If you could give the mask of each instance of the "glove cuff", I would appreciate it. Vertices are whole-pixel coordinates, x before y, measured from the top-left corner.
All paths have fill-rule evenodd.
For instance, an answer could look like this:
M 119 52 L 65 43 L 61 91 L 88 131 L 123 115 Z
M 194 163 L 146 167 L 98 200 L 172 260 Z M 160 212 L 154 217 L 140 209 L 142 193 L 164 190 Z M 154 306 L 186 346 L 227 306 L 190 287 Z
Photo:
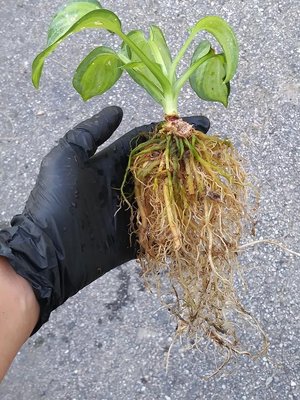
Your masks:
M 51 312 L 58 306 L 57 301 L 58 297 L 51 282 L 60 282 L 57 253 L 50 238 L 28 218 L 23 215 L 16 215 L 11 222 L 12 227 L 0 231 L 0 255 L 8 259 L 10 264 L 17 274 L 27 280 L 32 287 L 40 307 L 40 312 L 39 319 L 31 335 L 37 332 L 44 323 L 48 321 Z

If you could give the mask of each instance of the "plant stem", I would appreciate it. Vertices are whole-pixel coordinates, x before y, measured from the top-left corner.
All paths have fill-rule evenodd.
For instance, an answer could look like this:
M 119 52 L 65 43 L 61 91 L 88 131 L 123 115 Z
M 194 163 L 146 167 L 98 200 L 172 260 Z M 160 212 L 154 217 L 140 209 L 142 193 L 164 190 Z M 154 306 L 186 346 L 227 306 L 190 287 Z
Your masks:
M 189 67 L 176 82 L 174 86 L 174 94 L 178 95 L 181 89 L 185 83 L 200 65 L 207 61 L 207 60 L 216 56 L 215 54 L 208 54 L 200 59 Z
M 180 61 L 183 57 L 189 46 L 193 40 L 196 35 L 197 32 L 192 32 L 183 45 L 179 51 L 177 55 L 172 63 L 169 73 L 169 78 L 170 82 L 174 82 L 176 79 L 176 69 Z
M 163 108 L 165 115 L 178 115 L 178 93 L 176 96 L 176 92 L 175 94 L 174 89 L 172 89 L 172 90 L 166 93 L 165 94 L 163 102 Z

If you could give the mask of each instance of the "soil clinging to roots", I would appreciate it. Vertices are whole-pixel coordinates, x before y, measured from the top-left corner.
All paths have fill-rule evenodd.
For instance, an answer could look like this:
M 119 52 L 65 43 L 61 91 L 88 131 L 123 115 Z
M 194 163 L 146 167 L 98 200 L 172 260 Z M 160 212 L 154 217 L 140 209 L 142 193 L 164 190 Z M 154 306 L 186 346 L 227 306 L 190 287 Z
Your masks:
M 128 168 L 134 179 L 136 206 L 133 210 L 133 228 L 138 238 L 140 249 L 139 258 L 146 284 L 155 289 L 162 298 L 166 294 L 162 281 L 167 279 L 173 301 L 166 304 L 169 310 L 177 319 L 177 335 L 187 334 L 194 339 L 202 335 L 207 337 L 230 354 L 250 354 L 242 348 L 234 323 L 229 316 L 234 312 L 243 317 L 260 331 L 264 339 L 264 350 L 266 346 L 266 339 L 258 324 L 243 307 L 235 293 L 234 278 L 238 270 L 238 250 L 243 228 L 247 219 L 247 178 L 236 151 L 230 141 L 202 133 L 181 119 L 171 119 L 158 126 L 145 143 L 138 145 L 131 153 Z

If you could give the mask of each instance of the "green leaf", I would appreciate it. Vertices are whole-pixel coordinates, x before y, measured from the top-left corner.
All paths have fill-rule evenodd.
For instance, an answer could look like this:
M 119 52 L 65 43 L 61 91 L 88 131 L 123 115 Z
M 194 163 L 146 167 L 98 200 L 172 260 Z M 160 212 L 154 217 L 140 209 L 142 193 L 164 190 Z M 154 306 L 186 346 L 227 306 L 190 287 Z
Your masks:
M 122 31 L 119 35 L 123 40 L 121 58 L 128 58 L 128 62 L 130 57 L 133 62 L 135 58 L 139 59 L 144 64 L 146 69 L 145 72 L 147 75 L 150 74 L 150 79 L 155 79 L 164 90 L 171 90 L 171 84 L 167 76 L 163 73 L 161 65 L 155 62 L 155 58 L 154 58 L 148 41 L 146 40 L 142 31 L 135 30 L 126 35 Z
M 172 63 L 171 54 L 162 31 L 159 27 L 152 25 L 150 28 L 150 36 L 149 43 L 153 56 L 154 60 L 159 64 L 160 64 L 165 75 L 167 76 Z
M 163 93 L 162 86 L 158 80 L 140 58 L 127 44 L 123 42 L 121 50 L 120 58 L 124 60 L 126 59 L 131 61 L 126 63 L 122 68 L 125 69 L 135 82 L 142 86 L 160 105 L 162 101 Z M 146 39 L 143 31 L 139 30 L 135 30 L 128 33 L 127 37 L 138 46 L 141 51 L 146 55 L 153 64 L 158 66 L 161 68 L 160 64 L 157 63 L 148 40 Z
M 143 31 L 139 30 L 134 30 L 129 32 L 126 36 L 144 53 L 152 63 L 152 64 L 157 66 L 161 71 L 161 66 L 156 60 L 155 56 L 154 56 L 150 45 L 150 41 L 146 39 Z M 143 62 L 145 70 L 143 71 L 145 75 L 147 75 L 150 79 L 154 79 L 159 86 L 158 80 L 157 80 L 149 69 L 141 59 L 128 45 L 123 42 L 122 46 L 121 51 L 131 62 Z
M 170 52 L 167 45 L 162 32 L 157 26 L 150 26 L 150 38 L 148 41 L 145 37 L 145 33 L 141 30 L 135 30 L 131 31 L 126 35 L 148 58 L 152 63 L 159 66 L 160 70 L 164 70 L 168 69 L 171 64 L 171 57 Z M 122 50 L 123 54 L 127 56 L 132 62 L 137 61 L 141 61 L 140 57 L 126 44 L 123 42 L 122 46 Z
M 224 52 L 225 60 L 225 69 L 226 71 L 224 79 L 224 84 L 230 81 L 234 75 L 237 67 L 238 61 L 238 46 L 237 41 L 235 35 L 233 31 L 227 22 L 220 17 L 216 16 L 207 16 L 196 23 L 194 27 L 190 30 L 193 37 L 195 35 L 201 30 L 205 30 L 213 35 L 217 40 L 221 46 Z
M 155 62 L 155 58 L 153 56 L 149 42 L 145 37 L 144 31 L 140 30 L 134 30 L 132 31 L 131 31 L 126 35 L 152 62 Z M 122 50 L 132 62 L 137 61 L 141 61 L 140 57 L 126 44 L 123 42 L 122 46 Z
M 128 62 L 120 67 L 122 68 L 120 69 L 123 69 L 127 71 L 133 69 L 140 69 L 144 67 L 144 66 L 143 62 L 136 61 L 134 62 Z
M 49 46 L 55 42 L 65 33 L 71 28 L 73 24 L 85 15 L 90 12 L 96 9 L 101 9 L 102 7 L 97 0 L 69 0 L 66 5 L 60 8 L 53 18 L 53 19 L 49 27 L 48 34 L 47 46 Z
M 145 74 L 145 66 L 142 62 L 134 61 L 135 62 L 130 62 L 126 64 L 121 67 L 122 69 L 126 70 L 133 80 L 145 89 L 155 101 L 162 105 L 164 98 L 163 92 L 160 85 L 155 84 L 153 79 L 149 78 L 149 75 Z
M 57 36 L 54 42 L 38 55 L 33 62 L 32 69 L 32 81 L 34 86 L 38 89 L 45 58 L 51 54 L 59 44 L 63 40 L 68 36 L 73 33 L 75 33 L 87 28 L 96 28 L 105 29 L 115 33 L 121 32 L 121 23 L 117 16 L 112 12 L 108 10 L 104 9 L 99 9 L 87 13 L 76 21 L 73 24 L 67 31 L 60 36 Z M 76 3 L 80 4 L 81 2 Z
M 207 55 L 211 50 L 211 45 L 209 41 L 207 40 L 203 40 L 205 41 L 200 42 L 198 46 L 196 48 L 193 55 L 191 65 L 193 64 L 201 58 Z
M 73 80 L 73 86 L 85 101 L 95 96 L 103 94 L 115 84 L 122 74 L 122 69 L 120 68 L 123 63 L 115 52 L 107 47 L 101 46 L 96 48 L 81 62 L 76 71 Z
M 201 99 L 209 101 L 214 101 L 221 102 L 226 108 L 228 104 L 228 98 L 230 90 L 229 83 L 225 83 L 224 80 L 226 74 L 225 63 L 226 65 L 224 54 L 219 54 L 209 59 L 205 62 L 192 74 L 190 78 L 190 82 L 191 86 L 196 93 Z
M 131 30 L 126 36 L 130 38 L 140 49 L 141 47 L 141 43 L 146 49 L 146 55 L 149 57 L 148 45 L 143 32 L 140 30 Z M 122 45 L 121 46 L 121 53 L 123 54 L 129 59 L 133 61 L 137 61 L 140 62 L 140 58 L 133 52 L 132 51 L 128 45 L 123 41 Z

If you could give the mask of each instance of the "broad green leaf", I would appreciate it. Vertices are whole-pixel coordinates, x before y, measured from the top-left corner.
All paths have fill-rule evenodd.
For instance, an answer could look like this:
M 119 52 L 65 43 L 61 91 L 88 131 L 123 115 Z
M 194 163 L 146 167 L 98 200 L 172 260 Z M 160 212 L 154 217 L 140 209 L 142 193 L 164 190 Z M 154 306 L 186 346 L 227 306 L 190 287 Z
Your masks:
M 151 96 L 155 101 L 162 105 L 164 97 L 163 93 L 161 89 L 161 86 L 157 86 L 153 81 L 154 80 L 149 78 L 145 73 L 145 65 L 141 62 L 135 61 L 126 64 L 121 67 L 122 69 L 126 70 L 133 80 L 145 89 Z
M 51 54 L 59 44 L 61 42 L 69 35 L 80 31 L 87 28 L 96 28 L 105 29 L 118 34 L 121 30 L 121 23 L 117 16 L 112 12 L 108 10 L 104 9 L 99 9 L 87 13 L 77 21 L 63 34 L 59 38 L 58 36 L 55 42 L 54 42 L 38 55 L 33 62 L 32 69 L 32 81 L 34 86 L 38 89 L 45 58 Z
M 226 74 L 225 63 L 225 58 L 223 54 L 219 54 L 209 59 L 205 62 L 192 74 L 190 78 L 190 82 L 191 86 L 196 93 L 201 99 L 209 101 L 214 101 L 221 102 L 226 108 L 228 104 L 228 98 L 230 90 L 229 83 L 225 83 L 224 80 Z
M 48 35 L 47 46 L 49 46 L 55 42 L 65 33 L 71 28 L 73 24 L 85 15 L 90 12 L 96 9 L 101 9 L 102 7 L 97 0 L 69 0 L 66 5 L 60 8 L 54 17 L 51 23 L 48 31 Z
M 213 35 L 217 40 L 221 46 L 224 52 L 225 62 L 225 67 L 226 71 L 224 79 L 224 84 L 230 81 L 234 75 L 237 67 L 238 61 L 238 46 L 237 41 L 235 35 L 233 31 L 227 22 L 220 17 L 216 16 L 207 16 L 197 22 L 195 26 L 191 30 L 191 34 L 196 35 L 200 30 L 205 30 Z
M 120 68 L 123 63 L 115 52 L 111 49 L 107 47 L 102 46 L 95 49 L 81 62 L 76 71 L 73 80 L 73 86 L 85 101 L 95 96 L 103 94 L 115 84 L 122 74 L 122 69 Z
M 152 25 L 150 28 L 150 35 L 149 44 L 154 58 L 157 63 L 160 64 L 165 75 L 167 75 L 171 65 L 172 61 L 171 54 L 162 31 L 159 27 Z

